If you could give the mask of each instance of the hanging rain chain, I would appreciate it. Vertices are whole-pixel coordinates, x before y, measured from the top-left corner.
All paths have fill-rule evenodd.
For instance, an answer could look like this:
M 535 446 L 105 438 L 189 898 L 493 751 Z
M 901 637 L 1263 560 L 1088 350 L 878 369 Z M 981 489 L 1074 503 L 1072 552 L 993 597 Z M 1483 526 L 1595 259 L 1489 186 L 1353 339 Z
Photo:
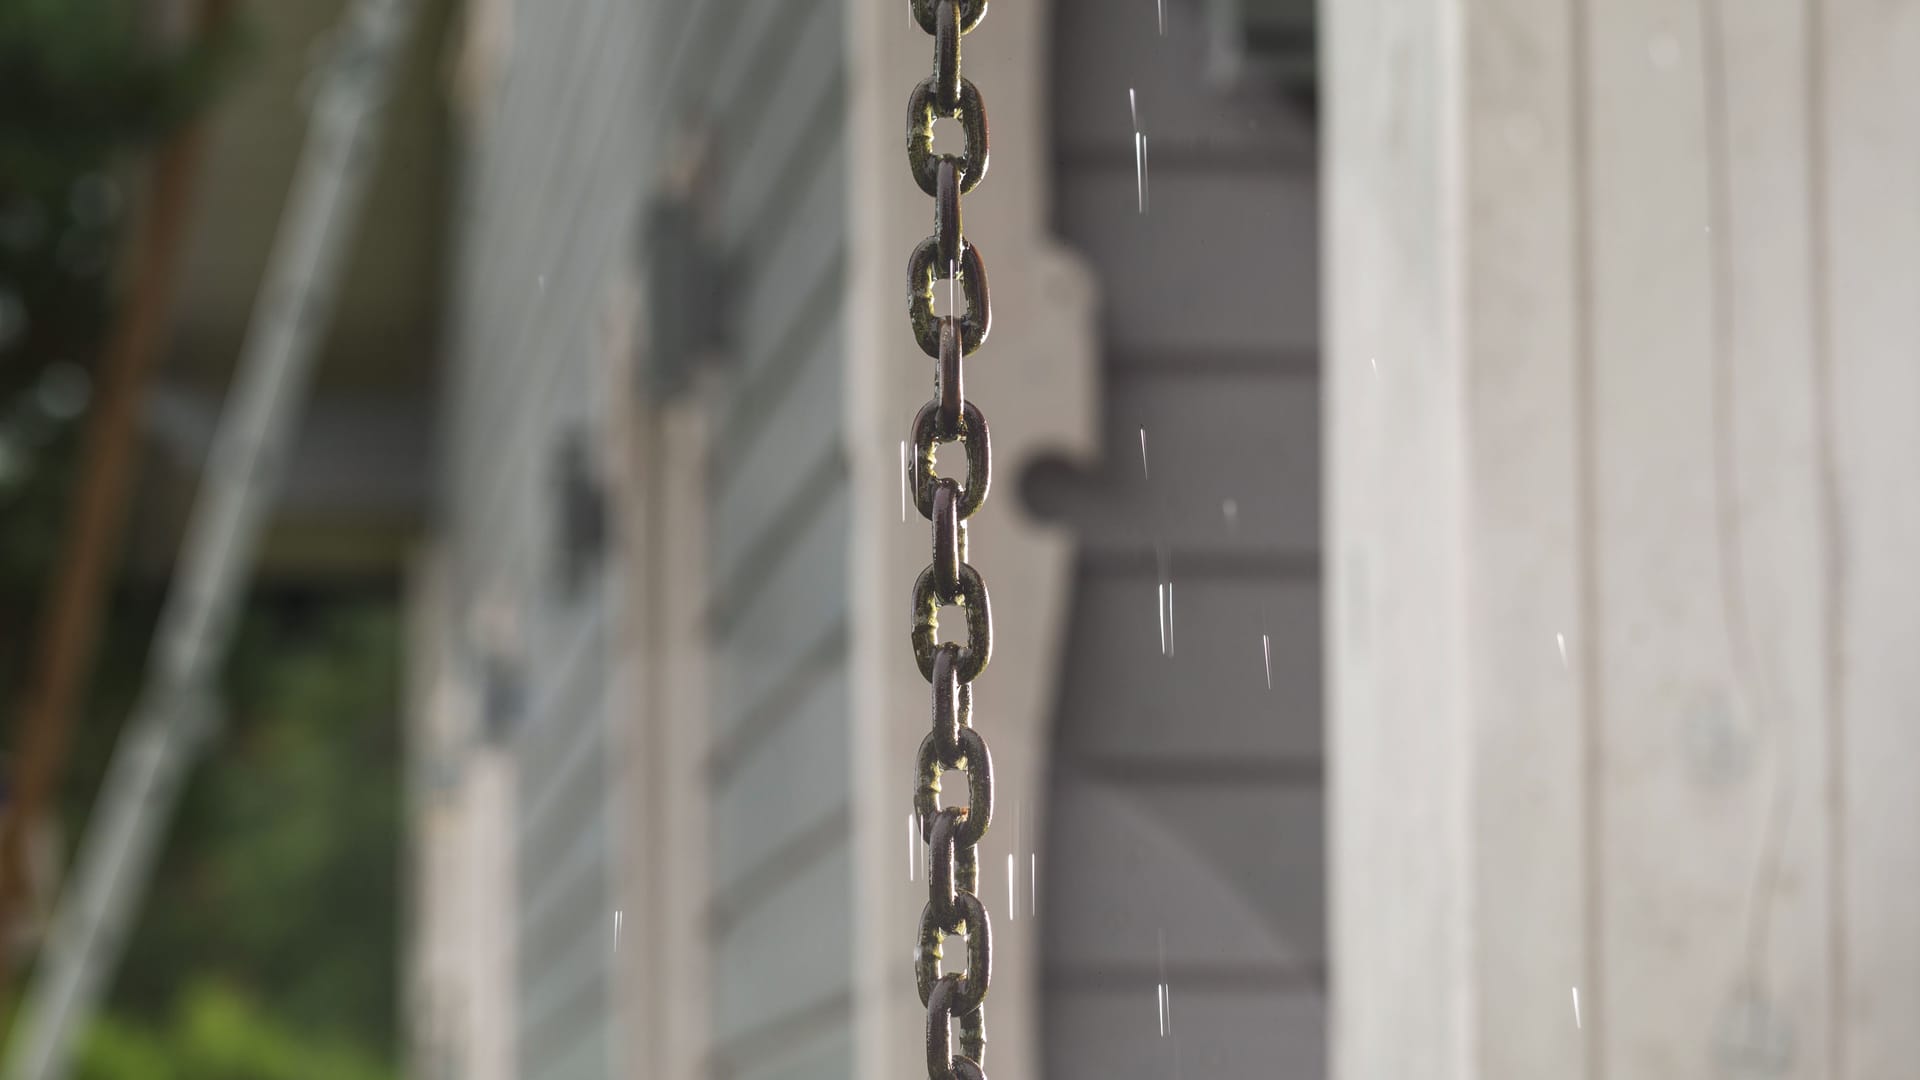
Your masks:
M 992 798 L 991 762 L 985 742 L 971 724 L 972 683 L 990 660 L 991 628 L 987 589 L 977 570 L 966 562 L 966 522 L 986 499 L 990 475 L 989 434 L 983 415 L 963 394 L 962 358 L 979 349 L 991 325 L 988 292 L 980 251 L 961 235 L 961 197 L 975 188 L 988 168 L 988 137 L 984 107 L 977 89 L 960 75 L 960 41 L 984 16 L 987 0 L 910 0 L 913 18 L 935 41 L 934 73 L 914 88 L 909 101 L 907 151 L 911 172 L 922 190 L 935 200 L 935 230 L 914 251 L 909 262 L 909 314 L 922 351 L 937 359 L 934 399 L 919 410 L 912 427 L 914 502 L 932 525 L 932 561 L 913 584 L 911 639 L 915 660 L 932 687 L 932 729 L 917 752 L 914 806 L 923 841 L 928 845 L 930 898 L 921 915 L 914 969 L 919 997 L 926 1009 L 927 1064 L 932 1080 L 984 1080 L 984 1000 L 990 981 L 990 926 L 978 889 L 978 845 L 990 822 Z M 965 136 L 963 155 L 933 154 L 935 118 L 957 118 Z M 957 441 L 963 445 L 967 468 L 965 484 L 936 472 L 938 446 Z M 967 773 L 968 803 L 963 807 L 940 807 L 941 774 L 951 769 Z M 938 612 L 955 604 L 965 612 L 966 642 L 937 642 Z M 956 933 L 966 938 L 966 971 L 942 974 L 942 942 Z M 963 296 L 966 310 L 935 316 L 935 284 L 943 278 Z M 959 1019 L 961 1054 L 952 1054 L 952 1025 Z

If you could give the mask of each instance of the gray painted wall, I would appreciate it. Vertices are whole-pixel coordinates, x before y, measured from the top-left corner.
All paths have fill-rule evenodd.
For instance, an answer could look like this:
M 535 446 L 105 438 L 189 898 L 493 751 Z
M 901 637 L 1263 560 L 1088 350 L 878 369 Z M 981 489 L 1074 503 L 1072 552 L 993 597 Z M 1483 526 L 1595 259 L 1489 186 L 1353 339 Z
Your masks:
M 1055 1080 L 1193 1075 L 1288 1080 L 1325 1075 L 1325 966 L 1319 576 L 1316 170 L 1312 129 L 1273 95 L 1225 92 L 1207 85 L 1201 5 L 1169 1 L 1163 38 L 1151 5 L 1124 13 L 1108 0 L 1058 0 L 1054 29 L 1055 229 L 1087 258 L 1101 287 L 1106 462 L 1092 474 L 1045 466 L 1028 475 L 1025 494 L 1041 511 L 1073 523 L 1081 544 L 1054 746 L 1053 802 L 1041 858 L 1047 1075 Z M 1147 139 L 1146 214 L 1140 214 L 1129 89 Z M 1170 656 L 1163 656 L 1159 586 L 1171 579 Z M 1160 984 L 1167 984 L 1166 1034 L 1162 1036 Z M 1146 429 L 1147 475 L 1138 448 Z

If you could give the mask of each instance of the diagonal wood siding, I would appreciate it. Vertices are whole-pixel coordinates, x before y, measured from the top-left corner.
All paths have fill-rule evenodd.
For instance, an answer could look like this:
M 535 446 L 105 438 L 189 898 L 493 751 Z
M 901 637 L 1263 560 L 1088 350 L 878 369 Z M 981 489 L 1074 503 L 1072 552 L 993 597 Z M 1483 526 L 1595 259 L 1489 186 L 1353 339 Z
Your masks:
M 703 117 L 715 142 L 714 211 L 729 278 L 728 362 L 714 400 L 709 480 L 711 702 L 710 825 L 711 1070 L 716 1077 L 845 1076 L 853 1069 L 849 1013 L 853 947 L 847 656 L 849 494 L 842 414 L 847 203 L 845 29 L 843 4 L 710 0 L 688 15 L 669 93 L 681 109 Z

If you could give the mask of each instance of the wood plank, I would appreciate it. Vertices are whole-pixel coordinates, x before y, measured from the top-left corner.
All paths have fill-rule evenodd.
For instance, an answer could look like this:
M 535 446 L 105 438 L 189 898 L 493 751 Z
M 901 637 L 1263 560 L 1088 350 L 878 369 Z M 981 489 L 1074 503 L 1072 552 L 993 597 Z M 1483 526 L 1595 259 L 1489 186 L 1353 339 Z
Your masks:
M 1170 965 L 1198 965 L 1248 971 L 1303 971 L 1316 969 L 1325 958 L 1325 903 L 1322 889 L 1325 818 L 1319 789 L 1175 787 L 1094 782 L 1064 774 L 1056 779 L 1047 838 L 1038 866 L 1045 967 L 1051 974 L 1109 968 L 1153 967 L 1163 954 Z M 982 886 L 996 918 L 1004 902 L 987 870 Z
M 1696 791 L 1687 770 L 1681 724 L 1727 723 L 1736 715 L 1721 604 L 1713 583 L 1720 572 L 1714 480 L 1710 207 L 1700 26 L 1674 26 L 1661 4 L 1635 2 L 1588 8 L 1591 142 L 1589 224 L 1593 305 L 1592 452 L 1597 458 L 1595 592 L 1602 600 L 1597 645 L 1604 698 L 1597 763 L 1602 772 L 1595 877 L 1602 973 L 1590 996 L 1603 1075 L 1681 1075 L 1710 1053 L 1704 1026 L 1723 1011 L 1741 952 L 1742 886 L 1750 880 L 1752 804 L 1742 788 Z
M 779 685 L 816 641 L 844 624 L 847 608 L 847 558 L 843 537 L 849 511 L 849 494 L 844 484 L 812 511 L 789 547 L 754 580 L 728 583 L 746 590 L 728 600 L 736 610 L 719 612 L 721 619 L 710 622 L 710 631 L 716 635 L 713 675 L 715 739 L 725 739 L 748 712 L 765 704 L 767 693 Z
M 1725 481 L 1733 517 L 1726 543 L 1740 608 L 1729 613 L 1733 677 L 1755 728 L 1755 759 L 1764 768 L 1744 835 L 1761 837 L 1764 847 L 1746 860 L 1767 877 L 1742 882 L 1750 918 L 1763 928 L 1742 967 L 1743 988 L 1721 1015 L 1757 1015 L 1763 1021 L 1754 1032 L 1720 1035 L 1718 1057 L 1729 1070 L 1768 1059 L 1790 1042 L 1798 1064 L 1783 1074 L 1827 1079 L 1834 1056 L 1831 892 L 1796 884 L 1832 880 L 1829 681 L 1833 676 L 1827 619 L 1832 599 L 1824 573 L 1831 533 L 1819 446 L 1823 419 L 1814 331 L 1807 5 L 1789 0 L 1718 4 L 1707 9 L 1709 32 L 1717 32 L 1721 91 L 1713 98 L 1724 130 L 1709 149 L 1723 156 L 1713 237 L 1723 325 L 1719 357 L 1730 460 Z
M 582 1041 L 603 1039 L 612 1004 L 611 949 L 611 919 L 603 926 L 585 927 L 552 955 L 545 957 L 535 972 L 521 969 L 515 1015 L 518 1028 L 518 1046 L 527 1075 L 548 1075 L 541 1066 L 550 1066 L 565 1050 Z
M 1086 257 L 1102 283 L 1102 331 L 1110 347 L 1161 350 L 1311 349 L 1319 343 L 1318 226 L 1317 177 L 1309 170 L 1283 169 L 1225 172 L 1214 170 L 1154 171 L 1150 143 L 1146 176 L 1147 213 L 1140 213 L 1141 185 L 1130 157 L 1114 166 L 1065 169 L 1058 182 L 1057 227 Z
M 618 1074 L 613 1071 L 610 1054 L 610 1037 L 603 1025 L 580 1036 L 565 1040 L 553 1055 L 545 1055 L 524 1074 L 531 1080 L 601 1080 Z
M 607 868 L 612 858 L 612 828 L 604 817 L 592 821 L 538 856 L 528 855 L 528 845 L 521 845 L 520 867 L 522 883 L 516 903 L 517 945 L 531 958 L 552 957 L 551 945 L 571 938 L 582 924 L 610 923 L 616 905 Z M 529 965 L 537 968 L 542 961 L 536 958 Z
M 793 366 L 791 387 L 772 405 L 772 412 L 742 432 L 738 429 L 715 445 L 711 510 L 713 546 L 711 572 L 717 582 L 731 581 L 742 571 L 741 559 L 765 540 L 770 530 L 783 527 L 776 515 L 790 513 L 797 486 L 812 483 L 826 465 L 842 452 L 843 436 L 840 418 L 843 393 L 844 327 L 837 322 L 816 345 L 785 360 Z
M 761 85 L 768 61 L 790 27 L 806 13 L 798 6 L 763 0 L 746 0 L 734 14 L 715 10 L 710 24 L 716 34 L 706 63 L 692 62 L 680 70 L 690 101 L 700 101 L 707 119 L 718 123 L 734 112 Z
M 1330 878 L 1334 1007 L 1329 1016 L 1331 1054 L 1338 1076 L 1468 1080 L 1482 1076 L 1472 1055 L 1473 976 L 1465 865 L 1472 855 L 1465 770 L 1474 714 L 1466 690 L 1471 643 L 1463 628 L 1468 512 L 1461 504 L 1462 381 L 1468 371 L 1453 311 L 1457 159 L 1444 140 L 1458 116 L 1459 59 L 1450 22 L 1456 6 L 1354 1 L 1326 5 L 1322 55 L 1327 86 L 1326 199 L 1327 560 L 1328 811 L 1333 825 Z
M 854 1074 L 853 1046 L 850 1028 L 843 1024 L 827 1029 L 810 1031 L 802 1041 L 789 1044 L 783 1051 L 722 1074 L 733 1080 L 842 1080 Z
M 1675 1075 L 1696 1070 L 1703 1052 L 1729 1070 L 1772 1061 L 1774 1076 L 1825 1077 L 1828 1054 L 1825 893 L 1785 884 L 1825 879 L 1823 676 L 1820 501 L 1811 448 L 1804 122 L 1800 4 L 1709 5 L 1704 22 L 1675 21 L 1671 4 L 1639 0 L 1590 8 L 1593 82 L 1594 436 L 1599 463 L 1597 591 L 1602 598 L 1603 771 L 1600 910 L 1605 973 L 1596 1007 L 1609 1075 Z
M 1320 603 L 1318 586 L 1307 582 L 1182 579 L 1176 572 L 1172 656 L 1160 654 L 1159 595 L 1153 577 L 1082 572 L 1078 578 L 1066 658 L 1055 746 L 1065 765 L 1084 759 L 1155 760 L 1318 759 L 1322 742 Z
M 1472 1058 L 1458 1075 L 1504 1080 L 1538 1076 L 1595 1080 L 1590 1054 L 1606 1021 L 1592 1007 L 1605 964 L 1595 959 L 1589 811 L 1598 782 L 1588 754 L 1592 728 L 1588 484 L 1584 403 L 1582 103 L 1579 0 L 1488 0 L 1467 5 L 1461 74 L 1467 117 L 1458 128 L 1464 147 L 1466 235 L 1459 239 L 1462 377 L 1455 394 L 1428 387 L 1435 411 L 1459 410 L 1466 469 L 1453 494 L 1467 505 L 1462 627 L 1416 622 L 1373 672 L 1390 679 L 1421 636 L 1468 634 L 1468 754 L 1448 762 L 1461 768 L 1472 847 L 1454 873 L 1468 894 L 1454 900 L 1469 929 Z M 1389 396 L 1429 361 L 1427 341 L 1343 355 L 1346 408 L 1373 414 L 1377 439 L 1398 440 L 1409 422 Z M 1375 976 L 1403 982 L 1405 1005 L 1416 1009 L 1444 990 L 1412 980 L 1400 959 L 1382 955 Z M 1428 526 L 1417 511 L 1394 526 L 1416 544 Z M 1407 800 L 1394 780 L 1366 793 L 1377 804 Z M 1383 582 L 1376 610 L 1383 619 L 1398 606 L 1397 588 Z M 1364 587 L 1366 568 L 1356 559 L 1343 588 Z M 1380 918 L 1395 918 L 1396 895 L 1375 909 Z M 1406 721 L 1426 727 L 1433 717 L 1418 711 Z M 1390 285 L 1369 299 L 1392 303 Z M 1576 991 L 1584 1004 L 1580 1021 L 1572 1010 Z
M 792 345 L 799 340 L 818 340 L 811 328 L 843 318 L 839 297 L 845 286 L 842 273 L 836 270 L 844 261 L 847 223 L 845 196 L 847 165 L 844 155 L 830 154 L 796 195 L 791 215 L 779 221 L 780 229 L 766 236 L 751 238 L 752 245 L 735 253 L 739 272 L 734 300 L 740 317 L 731 345 L 742 384 L 760 379 L 774 363 L 793 362 Z
M 1198 554 L 1258 551 L 1317 552 L 1319 548 L 1320 434 L 1318 380 L 1240 372 L 1200 378 L 1172 371 L 1116 374 L 1110 377 L 1103 421 L 1103 455 L 1091 473 L 1043 465 L 1022 478 L 1022 497 L 1039 515 L 1068 523 L 1086 551 L 1175 549 Z M 1146 466 L 1141 461 L 1141 432 L 1145 430 Z
M 722 235 L 729 248 L 742 243 L 744 229 L 762 224 L 762 211 L 793 189 L 794 184 L 827 157 L 844 157 L 845 95 L 844 49 L 845 17 L 841 3 L 809 5 L 802 25 L 791 35 L 781 67 L 754 80 L 755 96 L 742 116 L 731 118 L 718 147 L 721 191 L 716 206 Z
M 1054 1080 L 1160 1080 L 1170 1077 L 1207 1077 L 1213 1080 L 1321 1080 L 1329 1074 L 1324 1035 L 1328 1008 L 1319 993 L 1300 990 L 1214 992 L 1187 989 L 1177 982 L 1168 989 L 1169 1022 L 1166 1036 L 1160 1036 L 1160 1000 L 1156 984 L 1151 981 L 1124 991 L 1055 991 L 1047 1001 L 1046 1075 Z
M 1827 166 L 1815 203 L 1829 274 L 1820 291 L 1822 360 L 1829 374 L 1832 400 L 1825 421 L 1838 472 L 1836 558 L 1825 569 L 1835 595 L 1828 655 L 1836 671 L 1832 709 L 1834 832 L 1839 877 L 1831 883 L 1840 1047 L 1826 1074 L 1841 1080 L 1866 1080 L 1911 1072 L 1920 1055 L 1920 906 L 1911 899 L 1920 885 L 1920 849 L 1912 827 L 1920 818 L 1920 787 L 1912 777 L 1920 752 L 1920 669 L 1913 660 L 1920 637 L 1920 577 L 1914 569 L 1920 546 L 1920 512 L 1910 494 L 1920 490 L 1920 368 L 1914 346 L 1920 333 L 1920 202 L 1914 195 L 1920 152 L 1913 105 L 1920 97 L 1920 4 L 1829 0 L 1818 8 L 1815 149 Z
M 750 746 L 744 757 L 717 781 L 711 796 L 711 876 L 720 895 L 734 894 L 739 883 L 823 817 L 844 808 L 850 783 L 850 751 L 845 717 L 849 700 L 848 675 L 841 666 L 784 710 L 773 729 Z
M 576 706 L 563 722 L 555 723 L 520 741 L 517 750 L 519 796 L 516 811 L 518 841 L 546 850 L 556 834 L 568 835 L 590 820 L 604 816 L 608 778 L 604 761 L 605 736 L 601 668 L 594 664 L 557 701 Z
M 854 945 L 851 908 L 852 863 L 849 848 L 843 843 L 771 892 L 715 941 L 712 969 L 714 1004 L 712 1031 L 718 1048 L 819 1000 L 850 993 L 852 980 L 848 958 Z M 900 951 L 903 965 L 910 949 Z

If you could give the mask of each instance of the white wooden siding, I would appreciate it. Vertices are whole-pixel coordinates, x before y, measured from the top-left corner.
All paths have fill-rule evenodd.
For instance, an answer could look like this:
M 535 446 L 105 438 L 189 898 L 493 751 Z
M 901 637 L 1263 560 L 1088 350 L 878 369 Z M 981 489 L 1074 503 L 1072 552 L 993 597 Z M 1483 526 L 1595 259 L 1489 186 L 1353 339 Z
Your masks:
M 713 0 L 690 16 L 687 52 L 670 95 L 710 124 L 715 141 L 716 226 L 729 276 L 728 366 L 715 401 L 709 496 L 712 747 L 709 762 L 712 896 L 706 921 L 712 949 L 710 1066 L 716 1076 L 845 1075 L 852 1068 L 848 1026 L 853 947 L 849 829 L 849 695 L 846 673 L 849 506 L 841 403 L 844 393 L 843 305 L 847 224 L 843 4 Z
M 512 852 L 514 928 L 509 943 L 515 992 L 510 1017 L 518 1080 L 605 1080 L 622 1074 L 613 932 L 620 893 L 614 688 L 610 663 L 623 614 L 604 576 L 571 599 L 554 588 L 558 558 L 557 454 L 571 437 L 595 444 L 605 418 L 603 316 L 610 287 L 630 276 L 646 144 L 663 125 L 656 114 L 633 119 L 644 96 L 647 8 L 569 0 L 534 8 L 514 4 L 511 49 L 490 103 L 479 110 L 466 137 L 453 237 L 441 528 L 447 540 L 461 632 L 486 611 L 512 624 L 509 664 L 523 681 L 524 707 L 508 731 L 516 792 L 513 829 L 494 841 Z
M 1336 1061 L 1347 1078 L 1419 1073 L 1440 1078 L 1759 1076 L 1851 1080 L 1910 1074 L 1920 1045 L 1920 908 L 1903 900 L 1917 876 L 1920 670 L 1910 660 L 1920 623 L 1913 488 L 1920 477 L 1920 306 L 1920 170 L 1920 6 L 1911 3 L 1480 0 L 1427 4 L 1355 0 L 1330 11 L 1330 383 L 1331 690 L 1336 832 Z

